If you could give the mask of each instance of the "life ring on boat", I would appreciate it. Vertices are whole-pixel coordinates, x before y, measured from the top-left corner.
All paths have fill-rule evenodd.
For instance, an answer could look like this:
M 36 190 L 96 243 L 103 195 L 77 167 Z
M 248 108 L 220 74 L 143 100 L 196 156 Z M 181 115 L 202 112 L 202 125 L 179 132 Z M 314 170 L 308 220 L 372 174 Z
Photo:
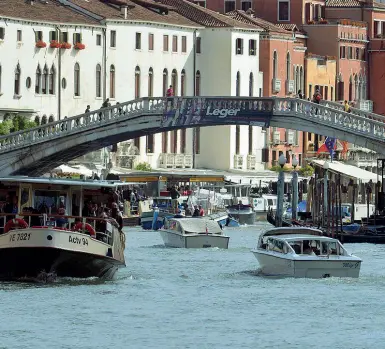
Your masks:
M 89 223 L 85 223 L 84 225 L 84 229 L 89 232 L 90 236 L 95 238 L 96 237 L 96 233 L 94 229 Z M 73 231 L 79 231 L 83 230 L 83 224 L 84 223 L 80 222 L 73 227 Z
M 16 219 L 12 219 L 7 222 L 4 228 L 4 233 L 8 233 L 10 230 L 15 229 L 24 229 L 28 228 L 28 225 L 26 221 L 20 218 L 14 218 Z

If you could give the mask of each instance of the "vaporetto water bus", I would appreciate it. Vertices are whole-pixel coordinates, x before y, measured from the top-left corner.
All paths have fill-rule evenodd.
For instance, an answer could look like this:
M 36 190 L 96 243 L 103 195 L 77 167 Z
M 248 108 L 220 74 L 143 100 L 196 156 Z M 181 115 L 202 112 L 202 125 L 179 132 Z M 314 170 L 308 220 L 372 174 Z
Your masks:
M 117 196 L 119 188 L 124 188 L 128 183 L 104 181 L 17 177 L 0 178 L 0 280 L 12 280 L 22 278 L 35 278 L 44 273 L 61 277 L 73 277 L 84 278 L 91 277 L 112 278 L 120 267 L 125 267 L 124 251 L 125 247 L 125 236 L 116 220 L 111 217 L 115 214 Z M 99 217 L 95 216 L 94 210 L 98 211 Z

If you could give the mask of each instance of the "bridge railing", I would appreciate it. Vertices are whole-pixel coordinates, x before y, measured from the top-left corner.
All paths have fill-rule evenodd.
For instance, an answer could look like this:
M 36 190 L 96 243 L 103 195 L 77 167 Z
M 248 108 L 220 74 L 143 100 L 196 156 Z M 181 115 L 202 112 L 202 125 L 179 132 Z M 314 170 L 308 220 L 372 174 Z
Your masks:
M 295 98 L 265 97 L 260 98 L 250 97 L 174 97 L 174 101 L 170 104 L 166 97 L 149 97 L 135 100 L 100 109 L 36 127 L 31 129 L 0 136 L 0 153 L 63 137 L 120 121 L 134 119 L 141 115 L 154 114 L 163 114 L 170 105 L 178 109 L 180 107 L 175 102 L 183 104 L 187 103 L 202 103 L 201 108 L 237 108 L 250 112 L 272 114 L 279 116 L 295 116 L 330 126 L 345 131 L 358 134 L 385 142 L 385 117 L 353 108 L 351 113 L 345 112 L 343 106 L 337 103 L 324 102 L 320 105 L 304 100 Z
M 327 106 L 299 99 L 275 98 L 274 115 L 289 115 L 301 117 L 307 120 L 313 120 L 320 124 L 324 124 L 331 127 L 352 133 L 362 135 L 370 139 L 375 139 L 384 142 L 385 140 L 385 123 L 382 121 L 367 117 L 365 112 L 362 115 L 346 112 L 342 109 L 337 109 Z
M 26 130 L 24 130 L 0 136 L 0 152 L 45 141 L 50 139 L 68 135 L 105 124 L 113 123 L 121 119 L 128 119 L 136 117 L 139 115 L 162 111 L 166 102 L 163 98 L 142 98 L 136 100 L 123 103 L 89 112 L 42 125 Z
M 350 113 L 356 115 L 364 117 L 370 119 L 382 122 L 385 122 L 385 116 L 378 114 L 373 113 L 368 111 L 362 110 L 358 108 L 350 107 Z M 338 102 L 325 100 L 321 100 L 320 104 L 327 107 L 331 107 L 331 108 L 340 110 L 344 111 L 345 110 L 344 105 Z

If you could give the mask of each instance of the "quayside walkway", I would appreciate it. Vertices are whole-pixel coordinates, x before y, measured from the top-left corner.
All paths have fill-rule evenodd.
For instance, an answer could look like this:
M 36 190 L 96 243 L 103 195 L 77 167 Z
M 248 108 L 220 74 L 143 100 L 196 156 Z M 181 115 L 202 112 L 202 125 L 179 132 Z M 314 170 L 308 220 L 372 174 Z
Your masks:
M 261 97 L 174 97 L 170 99 L 169 98 L 142 98 L 75 116 L 27 130 L 14 133 L 0 137 L 0 176 L 16 174 L 31 175 L 40 175 L 63 163 L 87 153 L 115 143 L 150 134 L 171 130 L 190 127 L 239 124 L 268 127 L 272 126 L 311 132 L 344 140 L 380 153 L 385 153 L 385 116 L 379 115 L 355 109 L 350 113 L 345 112 L 342 105 L 334 102 L 325 101 L 319 105 L 295 98 Z

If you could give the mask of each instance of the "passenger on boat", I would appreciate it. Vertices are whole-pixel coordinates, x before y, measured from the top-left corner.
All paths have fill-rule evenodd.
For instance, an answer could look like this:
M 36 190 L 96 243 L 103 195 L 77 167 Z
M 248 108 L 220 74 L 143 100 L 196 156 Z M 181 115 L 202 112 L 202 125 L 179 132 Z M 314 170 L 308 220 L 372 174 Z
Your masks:
M 91 201 L 88 201 L 84 207 L 82 211 L 82 216 L 85 217 L 94 217 L 95 215 L 95 208 L 92 203 Z
M 200 212 L 198 207 L 196 204 L 194 207 L 194 211 L 192 217 L 198 217 L 200 216 Z
M 202 206 L 203 205 L 199 205 L 199 216 L 204 216 L 204 210 Z
M 66 212 L 64 208 L 62 207 L 58 209 L 58 215 L 63 217 L 58 217 L 56 220 L 56 227 L 63 228 L 67 227 L 68 221 L 66 217 L 64 217 L 66 214 Z
M 120 230 L 124 229 L 123 228 L 123 217 L 121 212 L 119 211 L 117 203 L 113 202 L 115 203 L 112 203 L 111 217 L 116 220 L 116 221 L 118 225 Z
M 175 184 L 171 189 L 170 191 L 170 195 L 172 200 L 172 206 L 175 211 L 174 211 L 175 213 L 178 208 L 178 198 L 180 197 L 180 193 L 178 192 L 177 187 Z
M 176 214 L 175 213 L 174 218 L 184 218 L 184 216 L 182 214 L 181 210 L 178 210 Z
M 313 251 L 313 250 L 310 245 L 310 242 L 306 240 L 304 240 L 303 243 L 303 254 L 314 255 L 316 254 Z

